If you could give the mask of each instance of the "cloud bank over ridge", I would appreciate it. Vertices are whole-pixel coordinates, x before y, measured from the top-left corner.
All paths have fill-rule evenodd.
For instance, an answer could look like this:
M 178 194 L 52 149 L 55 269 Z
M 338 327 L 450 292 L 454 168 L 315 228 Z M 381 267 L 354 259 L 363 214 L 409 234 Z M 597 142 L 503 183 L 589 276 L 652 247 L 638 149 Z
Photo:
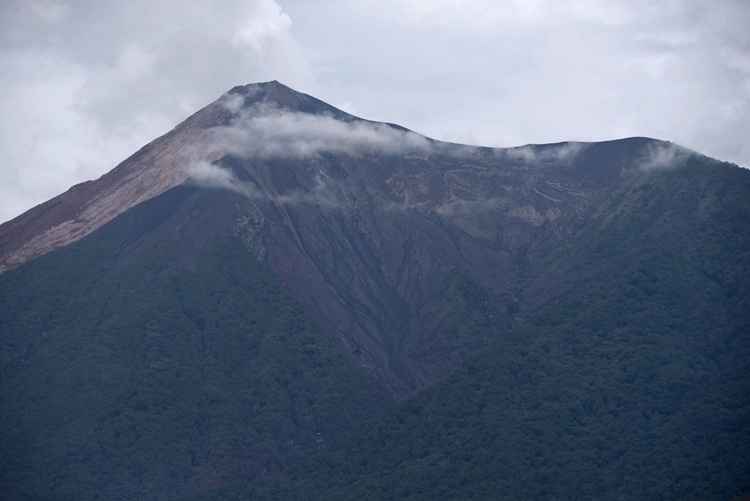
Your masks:
M 6 220 L 78 182 L 101 175 L 133 152 L 236 84 L 277 79 L 360 116 L 404 125 L 434 138 L 464 143 L 503 146 L 648 136 L 667 139 L 713 157 L 750 167 L 750 145 L 744 136 L 750 124 L 750 8 L 746 2 L 616 0 L 524 1 L 382 0 L 332 0 L 324 5 L 308 0 L 161 1 L 10 0 L 0 3 L 0 86 L 0 220 Z M 520 160 L 529 152 L 519 149 Z
M 421 135 L 384 124 L 357 120 L 349 122 L 337 119 L 331 116 L 288 111 L 265 103 L 241 110 L 230 125 L 211 129 L 213 147 L 229 154 L 245 157 L 266 158 L 308 158 L 322 153 L 356 155 L 375 152 L 387 154 L 429 150 L 430 142 Z

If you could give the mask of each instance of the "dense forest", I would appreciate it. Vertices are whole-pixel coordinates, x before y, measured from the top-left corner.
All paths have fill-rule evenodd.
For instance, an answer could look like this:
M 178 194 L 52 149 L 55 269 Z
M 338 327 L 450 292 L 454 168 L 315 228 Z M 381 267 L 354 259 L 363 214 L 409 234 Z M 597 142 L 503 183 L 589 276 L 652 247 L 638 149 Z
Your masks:
M 0 496 L 11 501 L 165 500 L 546 499 L 733 499 L 750 493 L 750 173 L 694 153 L 677 168 L 639 169 L 635 160 L 655 140 L 633 139 L 588 145 L 573 161 L 558 160 L 559 145 L 538 146 L 539 166 L 486 149 L 473 150 L 456 160 L 455 144 L 432 156 L 320 156 L 310 161 L 258 162 L 228 157 L 220 165 L 237 178 L 266 188 L 274 197 L 182 184 L 126 211 L 86 237 L 0 274 Z M 332 188 L 323 205 L 299 194 L 321 194 L 319 179 L 325 176 Z

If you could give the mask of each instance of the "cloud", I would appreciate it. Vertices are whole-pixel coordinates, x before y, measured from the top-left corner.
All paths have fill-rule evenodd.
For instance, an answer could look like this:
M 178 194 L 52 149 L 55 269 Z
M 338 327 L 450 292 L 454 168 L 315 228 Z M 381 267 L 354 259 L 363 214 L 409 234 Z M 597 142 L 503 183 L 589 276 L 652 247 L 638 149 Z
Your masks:
M 196 161 L 189 164 L 186 169 L 189 184 L 212 189 L 222 189 L 237 193 L 253 201 L 266 201 L 281 205 L 312 205 L 327 209 L 342 209 L 348 206 L 339 192 L 340 187 L 326 179 L 324 173 L 318 173 L 314 180 L 314 184 L 308 191 L 296 190 L 284 194 L 270 193 L 250 182 L 240 180 L 227 168 L 204 161 Z
M 197 161 L 187 166 L 186 173 L 191 182 L 197 185 L 210 188 L 218 188 L 243 193 L 240 183 L 230 171 L 205 161 Z
M 523 146 L 497 150 L 498 155 L 517 161 L 527 163 L 549 163 L 568 164 L 574 160 L 588 145 L 584 143 L 576 142 L 568 142 L 554 145 L 527 145 Z
M 636 136 L 667 138 L 708 155 L 750 167 L 750 143 L 743 138 L 750 125 L 750 30 L 750 6 L 744 1 L 653 2 L 646 0 L 576 0 L 492 1 L 416 0 L 408 2 L 393 0 L 331 0 L 326 10 L 335 14 L 321 24 L 316 1 L 288 0 L 283 6 L 295 22 L 295 32 L 315 49 L 319 71 L 316 87 L 322 97 L 352 104 L 362 116 L 404 124 L 429 136 L 452 141 L 499 146 L 566 141 L 593 141 Z
M 488 198 L 477 200 L 462 200 L 458 199 L 437 205 L 434 209 L 434 212 L 445 217 L 461 217 L 474 216 L 480 213 L 495 211 L 506 206 L 509 201 L 499 198 Z
M 293 112 L 264 104 L 253 106 L 240 112 L 230 125 L 211 129 L 211 147 L 228 154 L 249 158 L 310 158 L 324 153 L 353 155 L 425 152 L 430 149 L 430 142 L 422 136 L 384 124 L 355 120 L 350 122 L 337 119 L 332 116 Z M 237 110 L 238 104 L 230 98 L 225 104 L 229 109 Z
M 203 159 L 231 156 L 252 160 L 292 159 L 297 160 L 308 160 L 327 154 L 345 155 L 349 156 L 403 154 L 416 152 L 426 154 L 432 150 L 432 142 L 416 133 L 387 125 L 360 120 L 346 121 L 327 115 L 319 115 L 290 111 L 265 103 L 242 108 L 244 99 L 232 94 L 225 94 L 219 103 L 235 115 L 229 125 L 212 127 L 197 152 L 185 149 L 183 153 L 187 159 L 185 169 L 189 182 L 199 186 L 230 190 L 252 200 L 265 200 L 284 205 L 298 205 L 307 204 L 330 209 L 347 208 L 346 184 L 330 180 L 322 170 L 317 172 L 309 189 L 280 194 L 269 192 L 251 182 L 241 181 L 228 169 Z
M 747 2 L 616 0 L 532 0 L 457 2 L 453 0 L 329 0 L 324 10 L 319 2 L 305 0 L 148 1 L 80 0 L 6 0 L 0 3 L 0 170 L 0 220 L 7 219 L 80 181 L 100 176 L 131 153 L 231 87 L 243 83 L 276 79 L 368 118 L 402 124 L 429 136 L 452 141 L 499 146 L 602 140 L 636 135 L 665 138 L 717 158 L 750 167 L 750 144 L 745 137 L 750 125 L 750 12 Z
M 100 176 L 149 141 L 168 131 L 171 127 L 236 84 L 278 78 L 304 89 L 312 79 L 306 59 L 291 32 L 292 20 L 275 0 L 228 0 L 218 5 L 207 0 L 184 2 L 173 0 L 124 2 L 84 0 L 8 0 L 0 3 L 0 87 L 0 222 L 67 189 L 72 184 Z
M 650 143 L 645 147 L 638 164 L 640 169 L 648 171 L 664 169 L 677 168 L 684 165 L 690 156 L 697 154 L 689 149 L 672 143 L 660 142 L 655 143 Z

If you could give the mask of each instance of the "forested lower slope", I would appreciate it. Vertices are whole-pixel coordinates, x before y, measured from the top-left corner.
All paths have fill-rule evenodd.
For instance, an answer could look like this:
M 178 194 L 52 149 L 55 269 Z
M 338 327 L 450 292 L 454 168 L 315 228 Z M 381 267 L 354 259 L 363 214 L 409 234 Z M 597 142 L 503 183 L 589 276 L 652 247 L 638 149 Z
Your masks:
M 644 138 L 493 149 L 438 142 L 394 125 L 365 121 L 274 81 L 235 88 L 95 182 L 77 187 L 0 227 L 0 440 L 0 498 L 14 501 L 336 499 L 596 499 L 727 499 L 750 494 L 750 277 L 750 172 L 659 140 Z

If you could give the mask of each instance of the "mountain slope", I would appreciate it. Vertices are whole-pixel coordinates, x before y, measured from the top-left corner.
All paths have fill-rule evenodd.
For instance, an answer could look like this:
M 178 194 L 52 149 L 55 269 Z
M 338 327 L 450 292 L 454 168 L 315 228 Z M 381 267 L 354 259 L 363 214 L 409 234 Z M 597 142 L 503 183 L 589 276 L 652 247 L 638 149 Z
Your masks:
M 612 197 L 589 226 L 543 269 L 562 278 L 538 277 L 533 280 L 565 289 L 518 324 L 513 335 L 498 338 L 495 344 L 446 380 L 393 411 L 387 418 L 364 427 L 350 445 L 306 463 L 302 490 L 319 492 L 319 499 L 727 499 L 750 491 L 750 464 L 744 451 L 750 440 L 750 361 L 748 290 L 750 234 L 750 176 L 738 169 L 718 172 L 697 162 L 678 171 L 656 173 Z
M 564 143 L 505 149 L 480 148 L 432 141 L 396 125 L 373 123 L 350 115 L 276 82 L 236 87 L 96 181 L 78 187 L 0 227 L 0 266 L 11 267 L 86 235 L 126 210 L 175 186 L 192 181 L 245 195 L 249 207 L 238 228 L 258 259 L 278 274 L 315 322 L 329 327 L 361 366 L 371 368 L 395 395 L 406 395 L 430 384 L 483 348 L 493 336 L 508 329 L 519 301 L 521 279 L 536 248 L 563 240 L 609 192 L 623 182 L 644 175 L 639 165 L 674 146 L 644 137 L 600 143 Z M 446 309 L 441 291 L 458 277 L 482 288 L 500 303 L 493 313 L 492 329 L 484 328 L 456 343 L 452 334 L 462 328 L 460 315 Z
M 750 285 L 750 173 L 665 142 L 648 138 L 493 149 L 433 141 L 399 126 L 362 120 L 275 82 L 236 87 L 100 179 L 78 187 L 0 227 L 0 422 L 0 485 L 11 499 L 471 499 L 559 499 L 726 498 L 750 491 L 748 465 L 741 448 L 749 436 Z
M 246 105 L 268 103 L 291 108 L 306 113 L 335 113 L 338 118 L 347 117 L 344 113 L 310 96 L 292 91 L 277 81 L 235 87 L 218 100 L 203 108 L 163 136 L 146 145 L 111 171 L 94 181 L 87 181 L 7 222 L 0 226 L 0 272 L 14 267 L 56 248 L 76 241 L 130 208 L 184 182 L 189 177 L 183 165 L 197 158 L 208 161 L 218 160 L 220 153 L 212 150 L 209 129 L 229 122 L 233 113 L 226 104 L 238 96 L 243 96 Z
M 86 239 L 5 275 L 0 283 L 2 342 L 0 448 L 4 451 L 0 479 L 5 499 L 144 499 L 166 491 L 175 496 L 212 490 L 239 476 L 250 479 L 284 469 L 289 460 L 338 437 L 354 423 L 389 399 L 354 368 L 329 336 L 322 334 L 280 287 L 276 279 L 257 264 L 240 240 L 223 231 L 234 222 L 244 200 L 228 199 L 218 193 L 183 187 L 174 189 L 128 212 Z

